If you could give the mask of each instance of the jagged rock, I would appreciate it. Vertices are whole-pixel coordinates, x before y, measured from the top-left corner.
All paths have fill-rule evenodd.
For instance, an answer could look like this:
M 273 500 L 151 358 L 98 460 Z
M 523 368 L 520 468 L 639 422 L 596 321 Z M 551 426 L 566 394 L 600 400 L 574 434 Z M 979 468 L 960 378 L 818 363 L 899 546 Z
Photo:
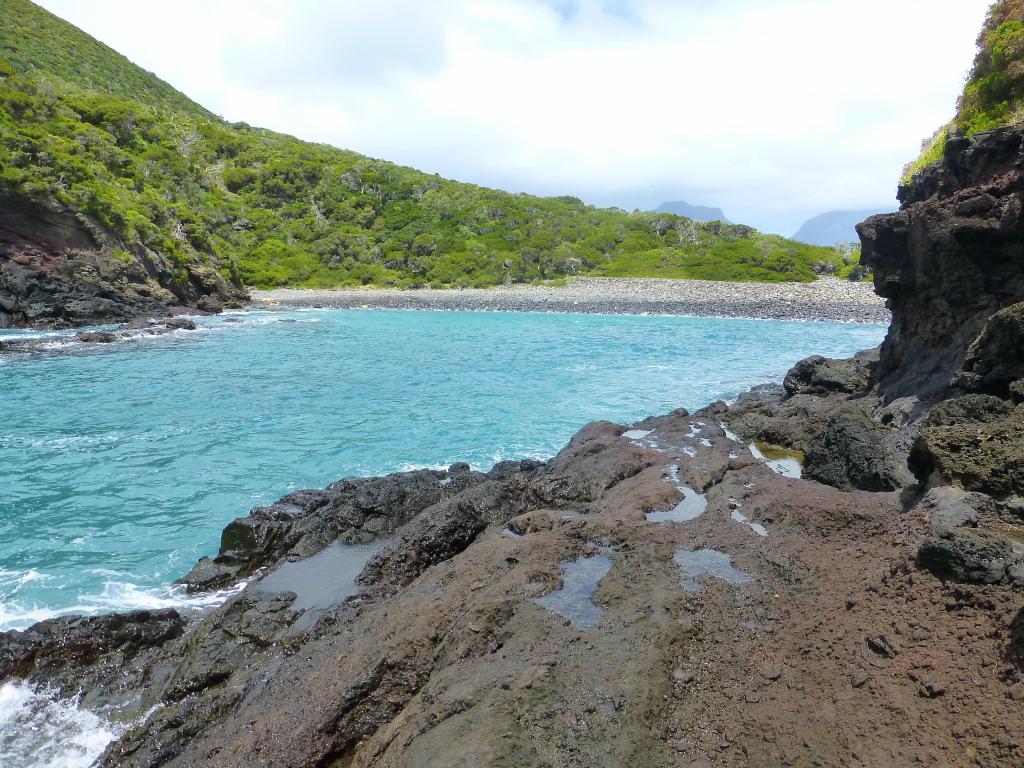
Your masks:
M 799 394 L 783 399 L 784 390 L 780 388 L 742 396 L 726 415 L 731 430 L 748 440 L 762 442 L 806 453 L 818 437 L 824 432 L 830 415 L 845 399 L 845 395 L 822 397 L 817 395 Z
M 74 696 L 84 690 L 86 702 L 123 693 L 117 683 L 132 669 L 145 674 L 154 654 L 166 643 L 183 636 L 185 620 L 173 609 L 109 614 L 93 617 L 69 616 L 45 620 L 25 630 L 0 633 L 0 682 L 13 678 L 28 678 L 60 691 L 66 696 Z
M 198 298 L 196 302 L 196 307 L 201 311 L 212 314 L 218 314 L 223 311 L 225 305 L 223 300 L 211 295 L 205 295 Z
M 179 330 L 196 330 L 198 327 L 196 323 L 192 320 L 187 318 L 172 318 L 165 323 L 165 325 L 168 329 Z
M 948 426 L 929 426 L 921 430 L 912 447 L 909 459 L 910 469 L 923 485 L 953 484 L 968 490 L 982 492 L 999 500 L 1014 494 L 1024 494 L 1024 406 L 1019 406 L 1007 416 L 995 421 L 959 423 Z
M 922 405 L 919 398 L 911 396 L 892 400 L 878 411 L 879 422 L 884 426 L 898 429 L 910 426 L 921 409 Z
M 942 401 L 935 405 L 924 419 L 922 427 L 937 427 L 996 422 L 1010 415 L 1014 409 L 1011 403 L 991 395 L 971 394 Z
M 70 327 L 165 313 L 168 308 L 178 305 L 194 305 L 205 296 L 211 299 L 203 308 L 210 310 L 216 305 L 239 306 L 248 296 L 243 287 L 230 284 L 217 271 L 195 260 L 179 267 L 157 252 L 123 243 L 80 212 L 53 204 L 46 204 L 9 191 L 0 194 L 0 325 Z M 115 258 L 114 253 L 127 254 L 129 258 Z
M 192 592 L 225 586 L 287 556 L 298 558 L 314 554 L 339 538 L 350 542 L 371 541 L 396 530 L 422 511 L 483 481 L 487 477 L 460 463 L 447 471 L 425 470 L 394 474 L 383 477 L 345 479 L 322 489 L 297 491 L 284 497 L 270 506 L 254 508 L 247 517 L 236 519 L 223 530 L 218 557 L 202 559 L 181 581 Z
M 991 315 L 986 322 L 982 331 L 967 350 L 962 368 L 954 378 L 952 384 L 971 392 L 987 393 L 1003 398 L 1010 398 L 1010 385 L 1024 377 L 1024 354 L 1020 354 L 1024 346 L 1024 303 L 1018 303 Z
M 977 529 L 957 528 L 940 530 L 922 541 L 918 547 L 917 560 L 919 565 L 942 578 L 965 583 L 1024 585 L 1024 547 L 991 531 Z
M 815 355 L 798 362 L 785 376 L 783 383 L 786 393 L 790 396 L 798 394 L 816 394 L 820 395 L 834 393 L 854 394 L 866 390 L 870 380 L 870 369 L 867 361 L 854 358 L 846 359 L 830 359 Z
M 874 421 L 859 406 L 847 405 L 831 415 L 821 438 L 814 443 L 806 456 L 803 471 L 805 477 L 845 490 L 890 491 L 903 487 L 913 481 L 913 476 L 895 462 L 886 442 L 886 429 Z
M 943 163 L 916 175 L 908 186 L 900 188 L 901 212 L 872 217 L 858 227 L 862 242 L 862 263 L 872 268 L 877 293 L 886 297 L 893 318 L 876 374 L 885 399 L 917 394 L 924 399 L 942 397 L 955 373 L 963 367 L 968 350 L 993 314 L 1024 300 L 1024 220 L 1019 194 L 1024 187 L 1020 160 L 1024 128 L 1017 126 L 948 141 Z M 977 361 L 984 367 L 999 361 L 986 352 Z M 985 368 L 998 379 L 1006 378 L 994 368 Z

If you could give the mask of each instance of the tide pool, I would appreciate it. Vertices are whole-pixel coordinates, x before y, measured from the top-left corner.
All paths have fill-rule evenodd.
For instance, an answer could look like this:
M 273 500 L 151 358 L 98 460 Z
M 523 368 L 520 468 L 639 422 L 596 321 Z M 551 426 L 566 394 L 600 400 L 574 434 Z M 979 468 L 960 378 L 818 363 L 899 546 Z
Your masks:
M 884 326 L 652 316 L 333 310 L 242 312 L 198 320 L 201 330 L 61 352 L 0 355 L 0 629 L 20 628 L 50 615 L 185 604 L 187 599 L 168 585 L 203 555 L 215 553 L 224 524 L 297 488 L 322 486 L 344 476 L 376 474 L 463 461 L 483 470 L 501 459 L 551 456 L 585 423 L 599 418 L 626 423 L 681 407 L 696 408 L 714 399 L 733 397 L 753 385 L 778 378 L 796 361 L 808 355 L 846 356 L 882 341 Z M 26 333 L 0 330 L 0 341 Z

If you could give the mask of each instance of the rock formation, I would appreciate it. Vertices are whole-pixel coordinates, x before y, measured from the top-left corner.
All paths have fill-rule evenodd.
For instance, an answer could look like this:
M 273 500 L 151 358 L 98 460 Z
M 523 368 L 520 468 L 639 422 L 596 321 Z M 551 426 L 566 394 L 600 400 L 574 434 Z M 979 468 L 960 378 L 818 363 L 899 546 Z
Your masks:
M 140 245 L 130 249 L 83 214 L 54 205 L 46 205 L 11 194 L 0 195 L 0 327 L 32 325 L 36 326 L 67 327 L 126 320 L 145 315 L 164 314 L 173 307 L 188 306 L 203 311 L 218 311 L 225 306 L 239 306 L 247 294 L 206 263 L 175 264 L 169 259 Z

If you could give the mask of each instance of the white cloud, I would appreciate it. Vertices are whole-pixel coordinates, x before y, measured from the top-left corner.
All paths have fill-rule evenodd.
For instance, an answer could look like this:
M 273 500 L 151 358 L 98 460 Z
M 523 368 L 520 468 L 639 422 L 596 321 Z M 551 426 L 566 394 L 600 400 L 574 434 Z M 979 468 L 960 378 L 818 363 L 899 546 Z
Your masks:
M 249 122 L 476 183 L 544 194 L 574 194 L 596 204 L 646 208 L 668 198 L 724 207 L 731 219 L 790 234 L 803 219 L 825 210 L 894 205 L 895 183 L 903 163 L 917 154 L 921 140 L 951 115 L 989 0 L 617 0 L 340 0 L 296 0 L 286 4 L 265 0 L 183 0 L 172 4 L 150 0 L 41 0 L 44 6 L 94 35 L 228 119 Z

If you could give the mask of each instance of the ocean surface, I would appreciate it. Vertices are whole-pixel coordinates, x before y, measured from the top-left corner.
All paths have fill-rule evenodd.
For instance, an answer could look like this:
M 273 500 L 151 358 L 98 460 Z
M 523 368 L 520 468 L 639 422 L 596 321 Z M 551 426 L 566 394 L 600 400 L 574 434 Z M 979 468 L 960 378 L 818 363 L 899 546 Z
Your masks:
M 551 456 L 586 422 L 600 418 L 626 423 L 683 406 L 691 409 L 780 376 L 796 361 L 814 352 L 841 357 L 881 342 L 883 326 L 679 317 L 335 310 L 287 312 L 239 312 L 215 318 L 198 318 L 200 330 L 113 344 L 0 356 L 0 630 L 21 628 L 51 615 L 218 602 L 223 594 L 188 600 L 170 584 L 204 555 L 214 554 L 226 522 L 295 489 L 321 486 L 345 476 L 376 474 L 463 461 L 483 470 L 501 459 Z M 0 330 L 1 340 L 39 333 Z

